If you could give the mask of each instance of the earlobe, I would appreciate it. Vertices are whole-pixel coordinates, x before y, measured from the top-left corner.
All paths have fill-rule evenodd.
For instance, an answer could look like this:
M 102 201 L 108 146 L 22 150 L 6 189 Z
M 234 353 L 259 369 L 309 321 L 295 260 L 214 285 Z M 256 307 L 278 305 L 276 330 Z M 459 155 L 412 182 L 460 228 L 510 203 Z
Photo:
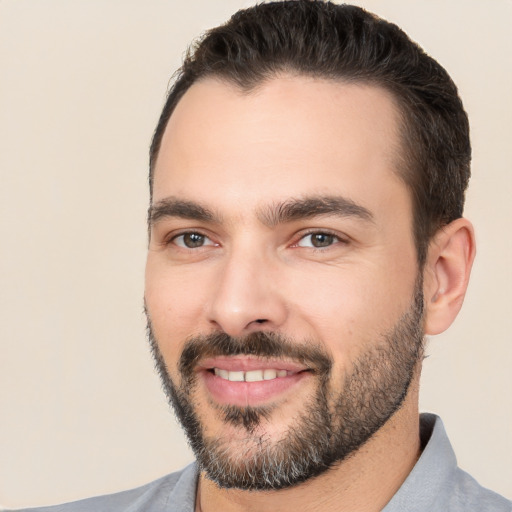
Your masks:
M 460 218 L 441 228 L 430 242 L 424 274 L 425 322 L 425 334 L 433 335 L 441 333 L 449 327 L 456 317 L 463 303 L 476 250 L 474 232 L 472 224 L 466 218 Z

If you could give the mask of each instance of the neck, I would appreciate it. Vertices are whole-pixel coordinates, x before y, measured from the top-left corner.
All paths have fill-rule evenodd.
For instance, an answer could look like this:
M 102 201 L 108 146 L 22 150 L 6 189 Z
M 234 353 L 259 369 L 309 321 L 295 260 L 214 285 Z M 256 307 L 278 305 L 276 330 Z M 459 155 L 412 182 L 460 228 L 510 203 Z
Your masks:
M 321 510 L 326 511 L 376 512 L 383 509 L 400 487 L 414 466 L 420 454 L 420 447 L 418 401 L 418 384 L 416 380 L 411 386 L 403 405 L 369 441 L 348 458 L 321 475 L 292 488 L 276 491 L 248 491 L 220 488 L 202 474 L 200 476 L 196 502 L 196 512 L 210 512 L 218 510 L 225 512 L 247 512 L 273 509 L 288 512 L 300 510 L 304 512 Z

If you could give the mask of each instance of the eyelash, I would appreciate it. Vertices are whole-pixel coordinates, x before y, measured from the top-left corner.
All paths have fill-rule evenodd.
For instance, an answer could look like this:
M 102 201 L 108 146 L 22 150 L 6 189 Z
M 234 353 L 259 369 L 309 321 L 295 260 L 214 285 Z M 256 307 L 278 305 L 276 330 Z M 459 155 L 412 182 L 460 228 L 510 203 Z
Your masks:
M 345 237 L 340 236 L 340 234 L 331 231 L 326 229 L 314 229 L 301 233 L 297 240 L 292 246 L 293 248 L 302 247 L 311 249 L 315 251 L 324 251 L 339 243 L 344 244 L 348 244 L 349 240 Z M 333 243 L 328 245 L 324 247 L 314 247 L 303 246 L 299 245 L 301 241 L 312 235 L 325 235 L 331 237 L 335 239 Z
M 295 242 L 290 246 L 293 248 L 306 248 L 315 251 L 324 251 L 339 243 L 344 244 L 348 244 L 349 240 L 332 231 L 323 229 L 314 229 L 300 233 Z M 213 241 L 211 237 L 201 231 L 195 230 L 190 230 L 171 235 L 164 240 L 164 244 L 167 246 L 173 244 L 177 247 L 183 250 L 188 250 L 192 251 L 206 247 L 216 246 L 220 245 Z M 300 245 L 300 243 L 308 237 L 314 236 L 315 235 L 323 235 L 334 238 L 333 242 L 323 247 L 322 246 L 316 247 L 312 244 L 312 246 Z M 203 244 L 196 247 L 188 247 L 184 244 L 178 244 L 176 240 L 187 235 L 191 236 L 196 235 L 205 239 L 209 240 L 210 243 Z
M 179 244 L 175 241 L 181 237 L 196 235 L 208 240 L 212 243 L 205 244 L 207 246 L 214 246 L 219 245 L 213 241 L 211 237 L 204 233 L 198 230 L 188 230 L 178 233 L 174 233 L 166 238 L 163 243 L 167 246 L 173 244 L 177 247 L 183 250 L 191 250 L 200 249 L 206 246 L 204 245 L 201 245 L 195 248 L 193 247 L 188 247 Z

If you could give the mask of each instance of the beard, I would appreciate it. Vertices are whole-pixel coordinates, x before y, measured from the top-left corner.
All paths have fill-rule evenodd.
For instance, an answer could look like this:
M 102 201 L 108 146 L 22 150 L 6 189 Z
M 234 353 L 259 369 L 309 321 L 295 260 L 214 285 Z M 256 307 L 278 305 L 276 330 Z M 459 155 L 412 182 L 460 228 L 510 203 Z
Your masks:
M 372 437 L 393 415 L 402 405 L 424 352 L 423 319 L 423 298 L 421 280 L 417 279 L 412 305 L 390 330 L 378 336 L 354 362 L 343 378 L 341 387 L 336 391 L 332 376 L 333 359 L 319 344 L 311 340 L 299 343 L 277 333 L 255 332 L 243 338 L 233 338 L 223 333 L 194 337 L 187 341 L 178 364 L 180 384 L 173 383 L 154 334 L 148 314 L 148 336 L 155 363 L 168 399 L 184 429 L 201 470 L 220 487 L 247 490 L 275 490 L 291 487 L 323 473 L 352 455 Z M 315 391 L 304 404 L 300 414 L 293 417 L 280 439 L 275 439 L 265 431 L 264 422 L 272 423 L 271 415 L 277 406 L 239 406 L 210 403 L 224 423 L 238 428 L 243 434 L 240 439 L 228 436 L 208 436 L 194 397 L 197 385 L 196 364 L 205 357 L 247 355 L 263 358 L 284 358 L 298 362 L 308 368 L 316 380 Z

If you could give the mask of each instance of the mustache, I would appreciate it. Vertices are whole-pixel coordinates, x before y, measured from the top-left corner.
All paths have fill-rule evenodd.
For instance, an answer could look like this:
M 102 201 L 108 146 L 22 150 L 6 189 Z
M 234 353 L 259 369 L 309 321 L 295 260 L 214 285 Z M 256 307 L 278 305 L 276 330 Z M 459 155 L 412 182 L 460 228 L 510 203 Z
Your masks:
M 328 375 L 332 367 L 332 357 L 324 350 L 312 342 L 299 343 L 277 333 L 271 332 L 255 332 L 243 337 L 238 338 L 232 337 L 222 332 L 200 335 L 191 338 L 186 342 L 179 361 L 179 371 L 186 380 L 191 379 L 194 373 L 194 369 L 201 359 L 212 357 L 244 355 L 270 359 L 275 358 L 295 361 L 305 366 L 310 370 L 321 375 Z

